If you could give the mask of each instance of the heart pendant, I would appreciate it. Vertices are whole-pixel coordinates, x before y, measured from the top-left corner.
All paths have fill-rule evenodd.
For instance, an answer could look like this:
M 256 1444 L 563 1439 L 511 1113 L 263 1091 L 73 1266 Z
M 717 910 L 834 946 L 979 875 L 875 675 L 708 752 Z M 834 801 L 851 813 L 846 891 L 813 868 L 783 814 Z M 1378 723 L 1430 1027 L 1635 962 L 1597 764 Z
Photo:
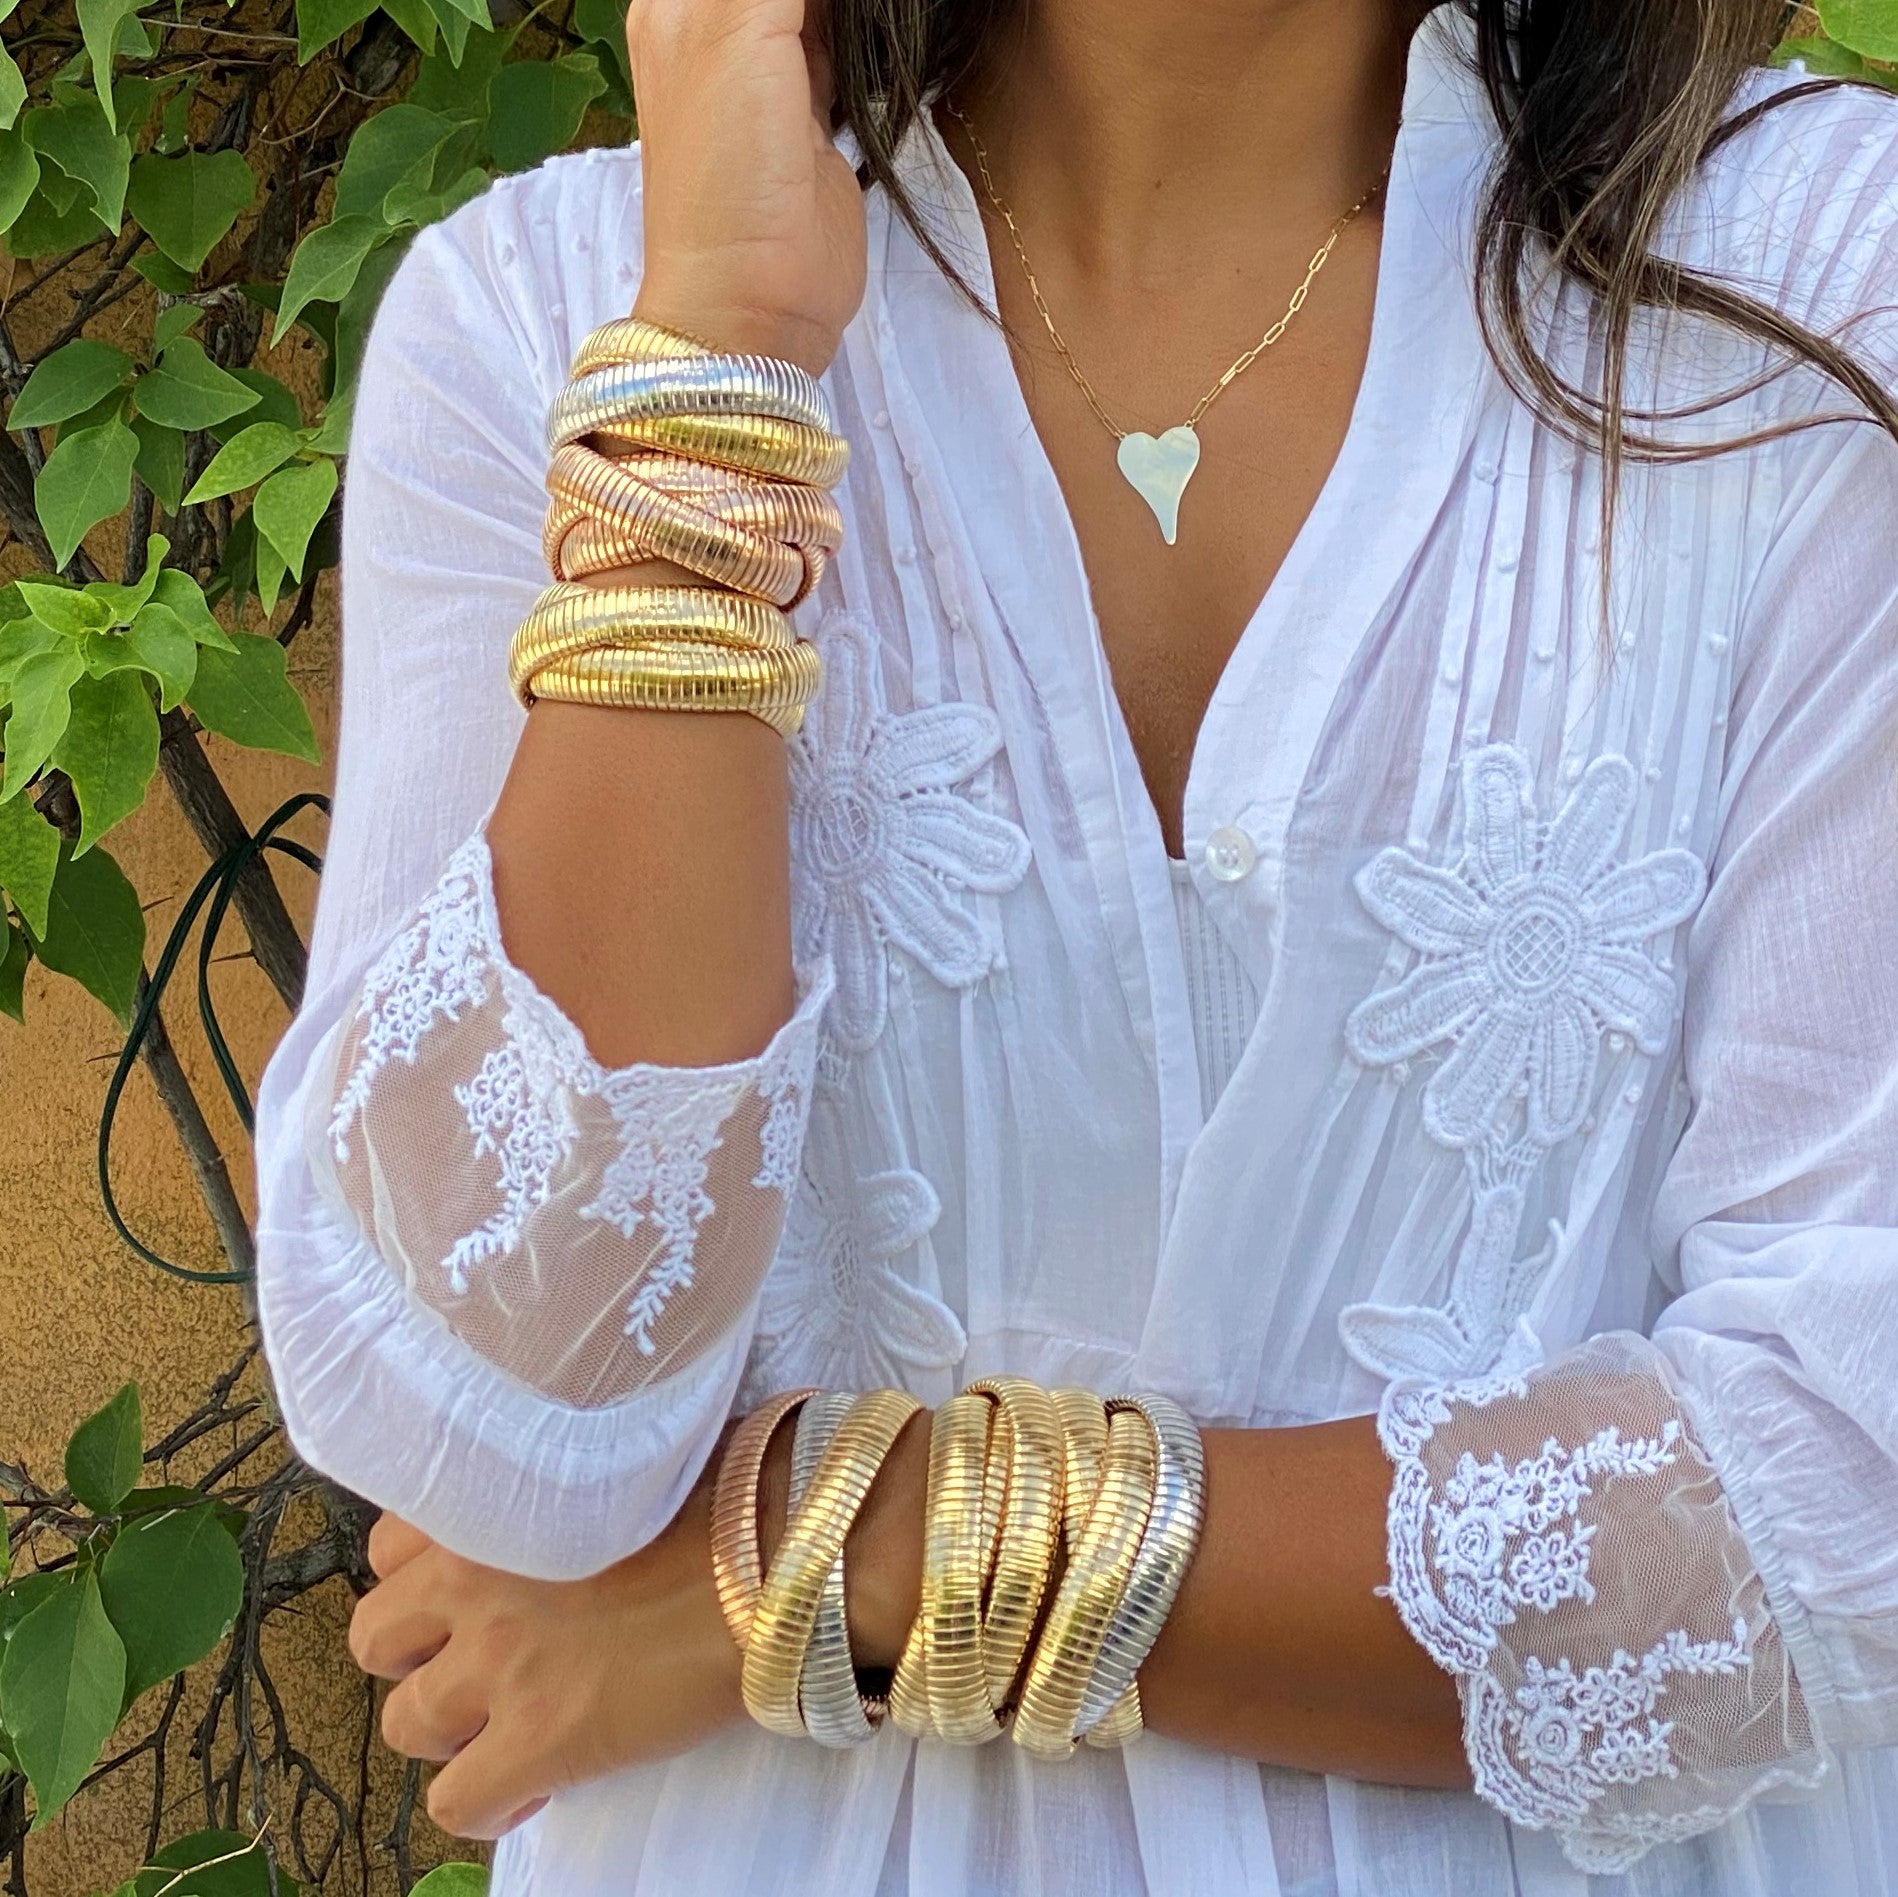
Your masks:
M 1202 444 L 1191 425 L 1176 425 L 1157 437 L 1141 432 L 1131 432 L 1121 438 L 1116 456 L 1121 473 L 1152 510 L 1167 546 L 1176 543 L 1179 501 L 1199 462 Z

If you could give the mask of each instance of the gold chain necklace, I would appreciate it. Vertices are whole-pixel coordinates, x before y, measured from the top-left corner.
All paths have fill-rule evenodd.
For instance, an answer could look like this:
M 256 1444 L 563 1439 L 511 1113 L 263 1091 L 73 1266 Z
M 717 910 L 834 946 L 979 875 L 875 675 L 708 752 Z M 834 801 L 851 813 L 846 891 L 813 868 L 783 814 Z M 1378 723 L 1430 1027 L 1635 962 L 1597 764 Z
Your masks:
M 1302 307 L 1313 283 L 1343 231 L 1371 200 L 1390 173 L 1388 164 L 1368 189 L 1335 222 L 1310 261 L 1283 314 L 1224 371 L 1183 422 L 1155 435 L 1120 427 L 1105 408 L 1054 321 L 1031 264 L 1015 217 L 994 186 L 986 148 L 968 117 L 958 106 L 945 101 L 946 108 L 968 134 L 984 193 L 1005 226 L 1025 276 L 1035 306 L 1055 350 L 1097 418 L 1118 441 L 1117 461 L 1121 474 L 1152 510 L 1167 546 L 1176 544 L 1179 501 L 1200 460 L 1201 444 L 1196 428 L 1215 400 L 1271 346 L 1276 343 Z

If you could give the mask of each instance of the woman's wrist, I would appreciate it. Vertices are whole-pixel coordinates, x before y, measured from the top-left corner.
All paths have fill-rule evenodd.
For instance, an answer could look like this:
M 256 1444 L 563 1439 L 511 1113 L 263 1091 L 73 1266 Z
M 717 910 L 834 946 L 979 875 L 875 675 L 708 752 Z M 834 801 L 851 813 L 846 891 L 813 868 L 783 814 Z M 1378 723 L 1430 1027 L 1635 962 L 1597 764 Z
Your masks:
M 931 1414 L 924 1409 L 906 1423 L 884 1461 L 851 1530 L 845 1548 L 846 1607 L 854 1661 L 864 1670 L 888 1670 L 894 1667 L 919 1605 Z M 759 1479 L 760 1544 L 767 1570 L 783 1532 L 788 1509 L 793 1430 L 787 1425 L 776 1430 L 765 1456 Z
M 671 329 L 717 351 L 767 356 L 789 361 L 817 376 L 826 371 L 841 342 L 841 335 L 825 323 L 776 312 L 720 304 L 682 288 L 674 290 L 653 282 L 650 277 L 642 284 L 631 313 L 642 320 Z

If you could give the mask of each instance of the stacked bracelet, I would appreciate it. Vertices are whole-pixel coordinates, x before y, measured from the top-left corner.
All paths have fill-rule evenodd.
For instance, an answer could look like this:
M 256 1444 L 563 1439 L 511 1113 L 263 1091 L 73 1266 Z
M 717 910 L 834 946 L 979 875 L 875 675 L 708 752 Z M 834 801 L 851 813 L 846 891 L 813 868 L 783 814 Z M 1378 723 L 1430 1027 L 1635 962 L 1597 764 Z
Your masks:
M 932 1415 L 920 1601 L 886 1697 L 864 1691 L 849 1653 L 842 1543 L 887 1451 L 917 1405 L 899 1393 L 787 1393 L 745 1419 L 720 1465 L 714 1509 L 714 1563 L 727 1620 L 744 1658 L 745 1704 L 773 1732 L 805 1734 L 831 1747 L 863 1742 L 888 1718 L 910 1735 L 978 1745 L 1007 1730 L 1032 1753 L 1065 1758 L 1080 1744 L 1123 1745 L 1142 1730 L 1137 1674 L 1163 1628 L 1198 1543 L 1204 1508 L 1204 1461 L 1198 1431 L 1180 1406 L 1157 1394 L 1102 1399 L 1072 1388 L 1050 1391 L 1019 1377 L 976 1381 Z M 797 1410 L 787 1528 L 767 1575 L 758 1579 L 755 1488 L 771 1432 Z
M 842 538 L 842 517 L 829 493 L 848 459 L 818 382 L 798 366 L 767 357 L 718 353 L 661 326 L 626 317 L 604 325 L 585 338 L 548 421 L 550 506 L 542 546 L 554 578 L 513 638 L 509 684 L 525 706 L 541 698 L 650 709 L 746 711 L 787 735 L 796 731 L 821 679 L 815 649 L 796 637 L 783 615 L 810 595 Z M 590 588 L 575 584 L 589 576 L 657 559 L 699 576 L 703 586 Z

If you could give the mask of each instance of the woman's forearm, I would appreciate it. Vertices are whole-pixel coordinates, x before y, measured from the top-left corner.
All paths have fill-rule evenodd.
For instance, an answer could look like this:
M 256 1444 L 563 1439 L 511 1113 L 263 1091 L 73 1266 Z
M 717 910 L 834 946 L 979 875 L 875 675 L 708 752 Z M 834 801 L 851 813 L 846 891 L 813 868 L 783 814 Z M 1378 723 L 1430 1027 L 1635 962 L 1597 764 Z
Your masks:
M 1369 1417 L 1299 1428 L 1206 1430 L 1207 1516 L 1201 1543 L 1168 1623 L 1140 1675 L 1143 1711 L 1149 1728 L 1189 1742 L 1286 1766 L 1384 1783 L 1467 1787 L 1455 1684 L 1407 1633 L 1391 1602 L 1376 1591 L 1386 1582 L 1385 1515 L 1391 1472 Z
M 533 709 L 489 828 L 499 912 L 509 955 L 575 1022 L 600 1061 L 700 1065 L 747 1058 L 760 1051 L 792 1010 L 786 764 L 780 736 L 750 715 L 617 710 L 544 702 Z
M 1284 1766 L 1385 1783 L 1443 1787 L 1468 1786 L 1455 1685 L 1408 1635 L 1391 1603 L 1377 1592 L 1387 1578 L 1384 1522 L 1391 1472 L 1369 1417 L 1293 1429 L 1205 1430 L 1208 1513 L 1199 1548 L 1161 1638 L 1139 1674 L 1143 1712 L 1149 1729 L 1198 1745 Z M 915 1611 L 920 1572 L 928 1429 L 924 1416 L 907 1428 L 880 1475 L 846 1550 L 853 1646 L 864 1665 L 892 1665 Z M 772 1445 L 763 1493 L 767 1547 L 781 1517 L 788 1429 Z

